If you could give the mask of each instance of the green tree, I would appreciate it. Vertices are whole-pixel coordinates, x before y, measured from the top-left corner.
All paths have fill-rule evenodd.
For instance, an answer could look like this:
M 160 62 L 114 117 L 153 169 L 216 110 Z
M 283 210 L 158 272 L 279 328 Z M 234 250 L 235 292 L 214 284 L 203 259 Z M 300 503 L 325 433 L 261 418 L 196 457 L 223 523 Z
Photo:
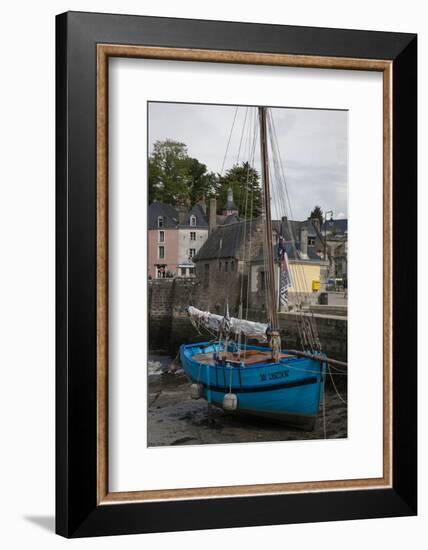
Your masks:
M 218 203 L 220 212 L 226 203 L 228 189 L 232 187 L 234 203 L 237 207 L 240 217 L 249 219 L 261 215 L 261 196 L 260 177 L 257 171 L 246 161 L 241 164 L 236 164 L 226 172 L 224 176 L 219 179 L 217 194 L 218 194 Z
M 184 202 L 188 196 L 188 186 L 189 182 L 188 171 L 188 157 L 186 144 L 167 139 L 164 141 L 156 141 L 153 148 L 153 151 L 149 158 L 149 201 L 158 200 L 173 205 Z
M 186 144 L 168 139 L 163 141 L 155 141 L 153 151 L 149 158 L 149 201 L 158 200 L 174 206 L 183 204 L 194 203 L 198 200 L 216 195 L 217 176 L 213 173 L 207 171 L 207 167 L 196 159 L 189 157 Z
M 212 172 L 208 172 L 206 165 L 201 163 L 197 159 L 191 158 L 187 158 L 187 171 L 189 178 L 190 191 L 189 196 L 191 203 L 193 204 L 199 200 L 203 199 L 207 199 L 216 195 L 217 187 L 217 176 Z
M 317 205 L 314 208 L 310 214 L 310 218 L 313 219 L 318 219 L 321 227 L 323 220 L 323 213 L 321 207 Z

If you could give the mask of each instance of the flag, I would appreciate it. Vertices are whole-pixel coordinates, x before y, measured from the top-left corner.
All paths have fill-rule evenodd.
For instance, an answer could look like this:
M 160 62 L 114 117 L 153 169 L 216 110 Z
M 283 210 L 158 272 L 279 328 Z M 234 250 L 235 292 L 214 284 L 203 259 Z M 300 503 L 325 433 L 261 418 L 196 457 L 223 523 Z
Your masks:
M 289 269 L 288 256 L 286 250 L 285 241 L 282 236 L 279 237 L 278 252 L 278 256 L 280 264 L 280 306 L 288 306 L 288 290 L 291 286 L 291 278 Z
M 226 337 L 229 335 L 231 328 L 231 319 L 229 313 L 229 308 L 228 299 L 226 302 L 224 316 L 221 325 L 221 329 L 223 333 Z

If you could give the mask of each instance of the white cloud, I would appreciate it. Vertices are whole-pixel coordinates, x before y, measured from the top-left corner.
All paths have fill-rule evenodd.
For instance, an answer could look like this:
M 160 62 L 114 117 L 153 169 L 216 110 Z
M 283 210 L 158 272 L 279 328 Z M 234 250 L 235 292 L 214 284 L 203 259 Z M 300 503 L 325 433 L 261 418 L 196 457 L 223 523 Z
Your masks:
M 335 218 L 347 216 L 347 159 L 348 155 L 347 128 L 347 111 L 304 109 L 271 108 L 276 132 L 294 219 L 305 219 L 316 204 L 324 210 L 333 210 Z M 210 171 L 220 172 L 225 158 L 224 171 L 230 168 L 237 160 L 241 162 L 249 157 L 254 126 L 259 124 L 255 108 L 229 106 L 164 103 L 149 103 L 149 143 L 150 151 L 155 140 L 173 139 L 187 144 L 189 154 L 205 164 Z M 273 204 L 273 216 L 278 217 L 284 213 L 278 204 Z M 254 161 L 255 167 L 260 170 L 259 146 L 257 144 Z M 230 136 L 230 143 L 226 159 L 225 154 Z M 231 130 L 236 112 L 232 135 Z

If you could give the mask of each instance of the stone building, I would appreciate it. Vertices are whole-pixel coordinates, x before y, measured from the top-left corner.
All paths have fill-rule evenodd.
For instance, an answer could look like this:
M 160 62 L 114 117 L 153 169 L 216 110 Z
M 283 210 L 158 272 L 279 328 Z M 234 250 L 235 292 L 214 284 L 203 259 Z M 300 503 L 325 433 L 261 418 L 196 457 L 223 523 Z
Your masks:
M 214 227 L 210 226 L 210 235 L 194 259 L 197 279 L 201 287 L 201 292 L 198 293 L 199 307 L 215 312 L 223 312 L 227 298 L 232 316 L 237 314 L 240 301 L 246 297 L 248 281 L 248 263 L 254 255 L 258 255 L 261 250 L 263 239 L 261 220 L 237 220 L 232 213 Z
M 148 274 L 150 278 L 180 277 L 195 277 L 195 268 L 192 258 L 196 255 L 208 236 L 208 218 L 205 204 L 202 200 L 190 208 L 185 206 L 176 208 L 155 200 L 148 208 Z
M 332 278 L 347 279 L 347 237 L 342 235 L 327 236 L 327 252 L 329 263 L 329 272 L 328 276 Z
M 206 205 L 204 201 L 200 201 L 189 209 L 178 209 L 179 220 L 178 229 L 178 264 L 177 275 L 183 277 L 195 276 L 195 266 L 193 262 L 194 257 L 200 249 L 208 237 L 208 219 L 206 211 Z
M 176 210 L 170 206 L 155 200 L 148 208 L 148 238 L 147 242 L 148 250 L 148 274 L 150 278 L 164 278 L 168 276 L 172 276 L 177 272 L 178 258 L 178 214 Z
M 325 221 L 322 227 L 322 231 L 325 240 L 327 253 L 327 258 L 329 262 L 328 278 L 332 278 L 347 279 L 348 236 L 348 219 L 339 219 L 337 220 L 329 220 Z
M 243 220 L 227 217 L 222 223 L 210 228 L 210 235 L 194 259 L 197 279 L 202 291 L 198 293 L 198 307 L 219 313 L 223 311 L 227 299 L 232 316 L 239 313 L 239 304 L 242 303 L 245 310 L 264 310 L 266 302 L 265 295 L 264 229 L 262 217 L 251 220 Z M 321 281 L 327 265 L 320 250 L 322 242 L 319 235 L 319 230 L 315 228 L 312 219 L 302 222 L 290 221 L 285 218 L 280 221 L 274 221 L 272 225 L 274 249 L 276 288 L 279 302 L 279 265 L 277 247 L 280 233 L 286 240 L 286 247 L 289 258 L 292 281 L 292 286 L 289 291 L 290 295 L 299 293 L 299 300 L 305 293 L 305 299 L 313 301 L 317 299 Z

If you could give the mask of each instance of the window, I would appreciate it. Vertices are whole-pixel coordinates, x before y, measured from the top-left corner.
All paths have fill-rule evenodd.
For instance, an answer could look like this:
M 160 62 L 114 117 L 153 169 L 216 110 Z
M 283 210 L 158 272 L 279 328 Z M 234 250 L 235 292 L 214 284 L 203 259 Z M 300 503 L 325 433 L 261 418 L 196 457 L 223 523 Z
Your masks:
M 264 290 L 265 290 L 266 286 L 265 281 L 265 272 L 263 271 L 259 271 L 258 275 L 259 277 L 258 285 L 259 287 L 259 291 Z
M 158 258 L 160 259 L 164 259 L 165 255 L 165 247 L 163 246 L 159 246 L 158 249 Z
M 156 267 L 156 277 L 159 278 L 165 278 L 166 274 L 165 265 L 159 265 L 157 266 Z
M 181 274 L 184 278 L 186 275 L 186 268 L 181 268 Z
M 192 258 L 194 257 L 196 253 L 196 249 L 192 248 L 190 249 L 189 250 L 189 257 Z
M 222 267 L 222 263 L 223 262 L 219 261 L 219 271 L 221 271 Z
M 225 272 L 229 271 L 228 270 L 228 263 L 226 260 L 225 265 Z
M 159 242 L 165 242 L 165 232 L 163 231 L 159 231 Z
M 190 215 L 190 226 L 195 227 L 196 225 L 196 218 L 193 214 L 191 217 Z
M 234 271 L 234 262 L 232 259 L 230 269 L 232 271 Z
M 191 241 L 195 241 L 196 239 L 196 232 L 190 232 L 190 239 Z
M 205 264 L 204 267 L 204 288 L 208 288 L 209 284 L 209 264 Z
M 195 275 L 195 268 L 191 267 L 193 268 L 189 268 L 189 275 Z
M 164 217 L 162 216 L 158 216 L 157 225 L 158 223 L 158 228 L 163 228 L 164 226 Z
M 308 237 L 308 246 L 315 246 L 315 237 Z

